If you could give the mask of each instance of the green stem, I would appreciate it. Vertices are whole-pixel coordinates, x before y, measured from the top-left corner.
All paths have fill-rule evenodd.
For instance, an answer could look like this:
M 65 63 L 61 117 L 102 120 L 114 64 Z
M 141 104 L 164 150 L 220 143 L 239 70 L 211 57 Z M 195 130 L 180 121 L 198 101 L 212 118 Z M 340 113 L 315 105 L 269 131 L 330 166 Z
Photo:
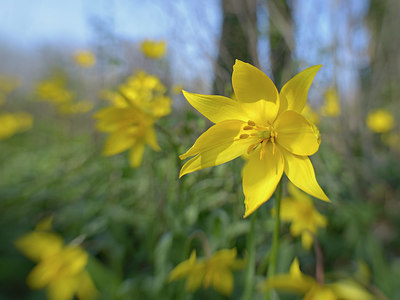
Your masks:
M 274 276 L 276 269 L 277 258 L 279 245 L 280 229 L 280 210 L 282 191 L 282 180 L 280 180 L 275 193 L 275 223 L 273 237 L 273 241 L 268 270 L 267 274 L 267 278 Z M 265 299 L 271 299 L 271 292 L 273 291 L 267 291 L 265 295 Z
M 254 284 L 255 268 L 255 222 L 257 214 L 257 210 L 256 210 L 251 217 L 251 225 L 250 230 L 247 237 L 247 246 L 248 258 L 246 274 L 245 281 L 245 288 L 242 299 L 244 300 L 253 299 L 252 297 Z

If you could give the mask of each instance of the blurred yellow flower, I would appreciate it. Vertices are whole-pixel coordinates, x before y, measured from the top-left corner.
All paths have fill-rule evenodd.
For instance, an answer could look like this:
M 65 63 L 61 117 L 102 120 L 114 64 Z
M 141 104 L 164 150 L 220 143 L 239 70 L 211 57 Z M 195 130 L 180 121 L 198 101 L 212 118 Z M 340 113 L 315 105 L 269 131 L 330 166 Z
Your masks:
M 197 261 L 195 249 L 192 252 L 189 259 L 181 263 L 172 270 L 169 276 L 169 282 L 185 278 L 187 278 L 185 287 L 187 290 L 192 292 L 198 290 L 201 285 L 207 290 L 211 285 L 217 291 L 222 294 L 228 296 L 232 293 L 234 285 L 234 280 L 232 272 L 234 270 L 238 270 L 244 268 L 244 261 L 236 258 L 237 254 L 236 249 L 225 249 L 217 251 L 213 256 Z
M 267 278 L 265 282 L 260 285 L 265 289 L 273 288 L 280 291 L 284 291 L 304 295 L 303 300 L 309 300 L 370 300 L 375 299 L 366 289 L 351 279 L 343 280 L 334 283 L 326 284 L 319 284 L 313 277 L 306 275 L 301 272 L 297 258 L 295 258 L 290 268 L 289 274 L 282 274 Z
M 318 227 L 325 227 L 327 223 L 326 218 L 317 211 L 314 207 L 312 200 L 309 196 L 298 189 L 292 184 L 289 183 L 288 188 L 290 195 L 290 197 L 283 198 L 281 204 L 281 220 L 291 222 L 290 232 L 294 237 L 301 235 L 302 239 L 302 244 L 305 249 L 309 250 L 313 242 L 313 238 L 310 233 L 316 235 Z
M 32 260 L 38 263 L 28 276 L 27 281 L 28 285 L 33 289 L 38 289 L 47 288 L 48 298 L 52 300 L 64 300 L 73 299 L 75 294 L 82 300 L 97 298 L 97 291 L 88 273 L 85 269 L 88 259 L 88 254 L 80 246 L 71 244 L 65 246 L 62 238 L 54 233 L 46 231 L 36 230 L 23 236 L 15 242 L 16 247 L 25 255 Z
M 307 119 L 310 123 L 317 124 L 320 122 L 320 115 L 310 106 L 306 104 L 301 114 Z
M 393 116 L 391 112 L 387 110 L 383 109 L 377 109 L 370 112 L 367 117 L 367 125 L 369 129 L 377 133 L 384 133 L 389 131 L 394 128 L 395 121 Z
M 284 172 L 293 184 L 314 197 L 327 201 L 330 201 L 317 182 L 312 164 L 308 157 L 318 150 L 320 143 L 320 136 L 316 126 L 305 119 L 301 114 L 306 103 L 309 88 L 320 66 L 315 66 L 307 69 L 297 75 L 286 84 L 279 94 L 274 84 L 264 73 L 252 65 L 236 60 L 232 77 L 232 82 L 237 101 L 221 96 L 214 96 L 194 94 L 183 91 L 184 96 L 193 107 L 215 124 L 199 137 L 195 143 L 187 152 L 180 156 L 181 160 L 192 157 L 181 169 L 180 176 L 209 167 L 220 165 L 246 153 L 250 154 L 242 173 L 246 208 L 244 217 L 248 216 L 271 197 Z
M 381 138 L 384 143 L 390 147 L 394 149 L 400 150 L 400 135 L 396 133 L 392 132 L 389 132 L 382 134 Z
M 166 50 L 166 42 L 162 40 L 160 41 L 156 41 L 146 40 L 141 43 L 141 50 L 144 55 L 149 58 L 154 59 L 158 59 L 162 58 L 165 54 Z
M 157 141 L 154 126 L 155 122 L 160 118 L 170 113 L 171 109 L 171 100 L 166 94 L 166 88 L 156 76 L 150 75 L 143 71 L 140 71 L 126 80 L 126 82 L 120 85 L 117 92 L 107 91 L 102 91 L 102 96 L 111 102 L 113 106 L 102 109 L 94 115 L 97 120 L 97 130 L 109 133 L 111 135 L 107 138 L 103 152 L 104 155 L 114 155 L 130 149 L 130 165 L 135 168 L 140 166 L 143 156 L 146 143 L 155 151 L 161 151 Z
M 16 113 L 6 113 L 0 114 L 0 140 L 5 139 L 12 136 L 17 133 L 26 131 L 32 127 L 33 120 L 33 116 L 28 113 L 22 112 Z
M 85 68 L 89 68 L 94 66 L 96 62 L 96 58 L 94 54 L 92 52 L 88 51 L 85 51 L 81 50 L 83 51 L 78 51 L 74 54 L 73 58 L 76 63 L 81 67 Z
M 130 164 L 133 168 L 139 167 L 142 161 L 145 147 L 146 144 L 156 151 L 160 151 L 160 148 L 157 142 L 156 135 L 154 128 L 154 119 L 137 109 L 132 107 L 109 107 L 101 110 L 94 115 L 97 120 L 96 128 L 100 131 L 105 132 L 110 134 L 105 143 L 103 154 L 109 156 L 117 154 L 125 151 L 131 149 L 129 154 Z
M 335 117 L 339 116 L 341 112 L 340 101 L 340 100 L 337 89 L 332 87 L 333 88 L 328 88 L 325 92 L 325 100 L 324 104 L 321 109 L 321 111 L 322 115 L 326 116 Z
M 76 101 L 76 95 L 65 87 L 65 79 L 60 77 L 56 77 L 50 79 L 44 80 L 40 82 L 36 85 L 36 94 L 44 101 L 48 102 L 52 104 L 56 107 L 58 113 L 63 114 L 80 114 L 85 113 L 89 111 L 93 108 L 93 103 L 87 100 L 83 101 Z

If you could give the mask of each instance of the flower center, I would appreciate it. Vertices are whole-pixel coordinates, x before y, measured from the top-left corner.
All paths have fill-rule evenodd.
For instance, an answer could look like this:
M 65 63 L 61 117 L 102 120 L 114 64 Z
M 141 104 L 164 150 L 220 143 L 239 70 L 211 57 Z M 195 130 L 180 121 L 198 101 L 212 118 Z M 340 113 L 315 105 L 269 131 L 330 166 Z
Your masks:
M 260 160 L 262 159 L 265 153 L 265 147 L 269 141 L 273 146 L 273 154 L 275 154 L 276 144 L 275 146 L 275 141 L 278 135 L 277 131 L 274 129 L 273 125 L 269 123 L 265 125 L 258 125 L 253 121 L 249 120 L 247 124 L 242 129 L 249 132 L 249 134 L 241 134 L 240 137 L 242 139 L 248 138 L 250 136 L 257 138 L 257 142 L 249 146 L 247 153 L 249 154 L 258 147 L 261 146 L 260 153 Z

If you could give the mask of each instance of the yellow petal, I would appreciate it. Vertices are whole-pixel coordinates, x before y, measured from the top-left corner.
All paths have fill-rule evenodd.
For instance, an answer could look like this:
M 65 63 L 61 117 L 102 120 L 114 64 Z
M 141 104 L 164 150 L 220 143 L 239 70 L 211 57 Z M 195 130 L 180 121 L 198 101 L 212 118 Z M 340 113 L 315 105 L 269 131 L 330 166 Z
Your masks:
M 130 165 L 132 168 L 136 168 L 140 166 L 142 161 L 145 148 L 145 146 L 143 142 L 136 142 L 130 151 L 129 156 Z
M 234 283 L 234 279 L 232 273 L 227 268 L 223 268 L 225 269 L 219 270 L 213 274 L 213 285 L 214 289 L 224 295 L 228 296 L 232 294 Z
M 38 261 L 42 259 L 53 255 L 61 251 L 64 244 L 62 238 L 55 234 L 46 232 L 42 232 L 34 231 L 34 232 L 27 234 L 23 236 L 15 242 L 16 247 L 25 255 L 34 261 Z
M 193 146 L 184 154 L 180 155 L 181 160 L 185 159 L 191 156 L 193 156 L 211 149 L 217 146 L 228 143 L 232 143 L 239 135 L 241 131 L 242 127 L 245 123 L 243 121 L 229 120 L 218 123 L 211 127 L 198 138 Z
M 278 103 L 277 102 L 279 98 L 277 90 L 274 84 L 271 79 L 267 76 L 259 69 L 247 63 L 245 63 L 237 59 L 234 66 L 233 66 L 232 83 L 234 91 L 240 103 L 253 102 L 263 99 L 274 103 Z
M 272 143 L 267 143 L 263 150 L 260 150 L 261 146 L 255 151 L 251 155 L 243 170 L 243 189 L 245 197 L 245 213 L 244 217 L 248 216 L 256 210 L 256 209 L 270 198 L 274 192 L 278 183 L 282 176 L 284 165 L 282 155 L 277 147 L 274 154 Z M 265 151 L 265 152 L 261 160 L 260 159 L 260 151 Z
M 321 65 L 316 65 L 305 70 L 301 72 L 295 76 L 285 84 L 280 93 L 280 101 L 281 99 L 280 112 L 288 110 L 292 110 L 301 113 L 306 103 L 307 98 L 309 89 L 318 70 L 323 66 Z
M 280 114 L 274 124 L 275 129 L 278 134 L 276 142 L 292 153 L 299 155 L 312 155 L 317 151 L 319 147 L 319 143 L 318 138 L 312 125 L 302 116 L 298 113 L 293 111 L 286 111 Z
M 184 278 L 190 274 L 190 272 L 196 264 L 197 260 L 196 259 L 196 252 L 194 249 L 191 253 L 191 254 L 189 259 L 182 262 L 175 267 L 170 273 L 168 278 L 169 282 Z
M 263 100 L 258 101 L 249 103 L 241 103 L 242 108 L 247 114 L 249 120 L 253 121 L 257 124 L 265 124 L 269 123 L 272 124 L 275 120 L 278 114 L 279 106 L 279 100 L 277 104 L 269 101 Z
M 84 271 L 80 274 L 79 279 L 79 285 L 77 291 L 77 293 L 78 299 L 87 300 L 94 299 L 98 296 L 98 292 L 89 274 L 85 271 Z
M 302 236 L 301 234 L 302 240 L 301 239 L 302 245 L 302 247 L 307 250 L 311 250 L 310 249 L 313 244 L 314 240 L 312 235 L 307 231 L 303 231 Z
M 160 151 L 161 149 L 157 141 L 157 138 L 156 133 L 153 127 L 149 127 L 146 131 L 144 138 L 145 138 L 145 142 L 154 150 L 156 151 Z
M 222 96 L 208 95 L 195 94 L 184 91 L 182 91 L 184 96 L 192 106 L 212 122 L 217 123 L 226 120 L 241 120 L 246 122 L 250 119 L 246 115 L 242 110 L 238 102 L 234 100 Z
M 117 154 L 122 152 L 130 148 L 134 144 L 135 140 L 135 139 L 132 135 L 130 128 L 124 128 L 124 129 L 116 131 L 116 132 L 110 134 L 105 143 L 103 151 L 103 155 L 109 156 Z
M 76 278 L 72 277 L 73 278 L 69 277 L 70 278 L 63 278 L 52 282 L 48 287 L 47 293 L 48 295 L 48 299 L 53 300 L 69 300 L 73 299 L 73 297 L 76 291 L 79 284 L 79 283 Z
M 376 299 L 373 295 L 369 293 L 366 289 L 359 284 L 352 280 L 342 280 L 328 285 L 330 288 L 335 294 L 339 299 L 348 300 L 369 300 Z
M 291 182 L 295 185 L 300 189 L 312 196 L 328 202 L 330 201 L 329 199 L 319 185 L 316 179 L 314 169 L 311 162 L 308 157 L 304 156 L 300 156 L 292 154 L 285 150 L 281 148 L 285 163 L 285 173 Z

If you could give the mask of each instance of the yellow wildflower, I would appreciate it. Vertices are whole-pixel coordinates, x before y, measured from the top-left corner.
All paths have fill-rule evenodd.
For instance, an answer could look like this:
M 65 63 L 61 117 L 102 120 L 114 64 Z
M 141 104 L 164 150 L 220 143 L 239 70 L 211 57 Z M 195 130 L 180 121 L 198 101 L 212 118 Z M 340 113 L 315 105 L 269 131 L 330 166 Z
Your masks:
M 39 82 L 36 86 L 36 92 L 39 97 L 44 101 L 48 102 L 54 105 L 60 114 L 76 114 L 85 113 L 89 111 L 93 108 L 93 104 L 89 101 L 75 101 L 76 95 L 65 87 L 65 78 L 57 77 L 53 78 Z
M 103 132 L 110 133 L 110 136 L 107 138 L 103 152 L 104 155 L 109 156 L 123 152 L 131 148 L 130 155 L 130 164 L 133 168 L 140 166 L 144 152 L 145 146 L 147 144 L 156 151 L 160 150 L 154 129 L 154 119 L 133 107 L 126 107 L 122 108 L 118 107 L 109 107 L 101 110 L 94 115 L 97 120 L 97 129 Z
M 12 136 L 17 133 L 26 131 L 32 127 L 33 119 L 32 115 L 28 113 L 22 112 L 12 113 L 0 114 L 0 140 L 5 139 Z
M 318 124 L 320 121 L 320 117 L 318 113 L 310 106 L 306 104 L 302 112 L 302 115 L 309 121 L 314 124 Z
M 204 289 L 208 289 L 211 286 L 220 293 L 228 296 L 232 293 L 234 285 L 234 280 L 232 272 L 234 270 L 242 269 L 244 266 L 244 261 L 236 258 L 237 254 L 236 249 L 224 249 L 216 252 L 212 257 L 200 260 L 196 260 L 196 253 L 193 249 L 189 259 L 181 263 L 172 270 L 169 276 L 169 281 L 173 281 L 187 277 L 185 288 L 189 291 L 196 291 L 203 284 Z
M 97 296 L 97 291 L 88 273 L 85 269 L 89 255 L 78 245 L 64 245 L 62 238 L 53 233 L 45 231 L 36 230 L 23 236 L 15 243 L 17 248 L 25 255 L 34 261 L 38 263 L 28 276 L 27 281 L 28 285 L 33 289 L 38 289 L 47 288 L 48 298 L 54 300 L 64 300 L 73 299 L 75 293 L 80 300 L 93 299 Z
M 313 242 L 313 238 L 310 233 L 315 235 L 318 227 L 326 227 L 327 222 L 326 218 L 315 209 L 311 198 L 306 194 L 297 189 L 293 184 L 289 184 L 288 186 L 290 197 L 283 198 L 281 204 L 281 219 L 284 221 L 291 222 L 290 232 L 293 236 L 297 236 L 301 235 L 303 248 L 309 250 Z
M 232 77 L 232 82 L 237 101 L 221 96 L 214 96 L 194 94 L 183 91 L 184 96 L 193 107 L 215 124 L 199 137 L 195 143 L 187 152 L 180 156 L 181 160 L 192 157 L 181 169 L 180 176 L 205 168 L 222 164 L 246 153 L 250 154 L 242 173 L 246 209 L 244 217 L 248 216 L 271 197 L 284 172 L 293 184 L 307 193 L 317 198 L 330 201 L 317 182 L 312 164 L 308 157 L 318 150 L 320 143 L 319 132 L 316 127 L 304 118 L 301 113 L 306 103 L 308 90 L 320 66 L 315 66 L 307 69 L 297 75 L 286 84 L 279 93 L 271 80 L 261 71 L 252 65 L 236 60 Z
M 267 279 L 262 285 L 265 288 L 273 288 L 282 291 L 290 292 L 304 295 L 303 300 L 318 300 L 322 299 L 327 300 L 371 300 L 375 298 L 372 295 L 360 285 L 351 279 L 343 280 L 334 283 L 326 284 L 319 284 L 313 277 L 306 275 L 301 272 L 297 258 L 295 258 L 290 268 L 289 274 L 284 274 L 276 275 Z
M 337 89 L 335 88 L 328 88 L 325 92 L 325 101 L 323 106 L 321 110 L 322 115 L 326 116 L 335 117 L 340 115 L 341 109 L 340 104 L 340 100 Z
M 94 66 L 96 62 L 96 58 L 94 54 L 92 52 L 88 51 L 78 51 L 74 54 L 73 58 L 76 63 L 81 67 L 85 68 L 89 68 Z
M 377 133 L 384 133 L 390 131 L 394 126 L 394 122 L 395 124 L 394 118 L 391 112 L 387 110 L 383 109 L 377 109 L 372 111 L 368 114 L 367 121 L 367 125 L 370 129 L 371 130 Z
M 160 41 L 156 41 L 146 40 L 141 43 L 141 50 L 144 55 L 149 58 L 154 59 L 158 59 L 162 58 L 165 54 L 166 50 L 166 42 L 162 40 Z

